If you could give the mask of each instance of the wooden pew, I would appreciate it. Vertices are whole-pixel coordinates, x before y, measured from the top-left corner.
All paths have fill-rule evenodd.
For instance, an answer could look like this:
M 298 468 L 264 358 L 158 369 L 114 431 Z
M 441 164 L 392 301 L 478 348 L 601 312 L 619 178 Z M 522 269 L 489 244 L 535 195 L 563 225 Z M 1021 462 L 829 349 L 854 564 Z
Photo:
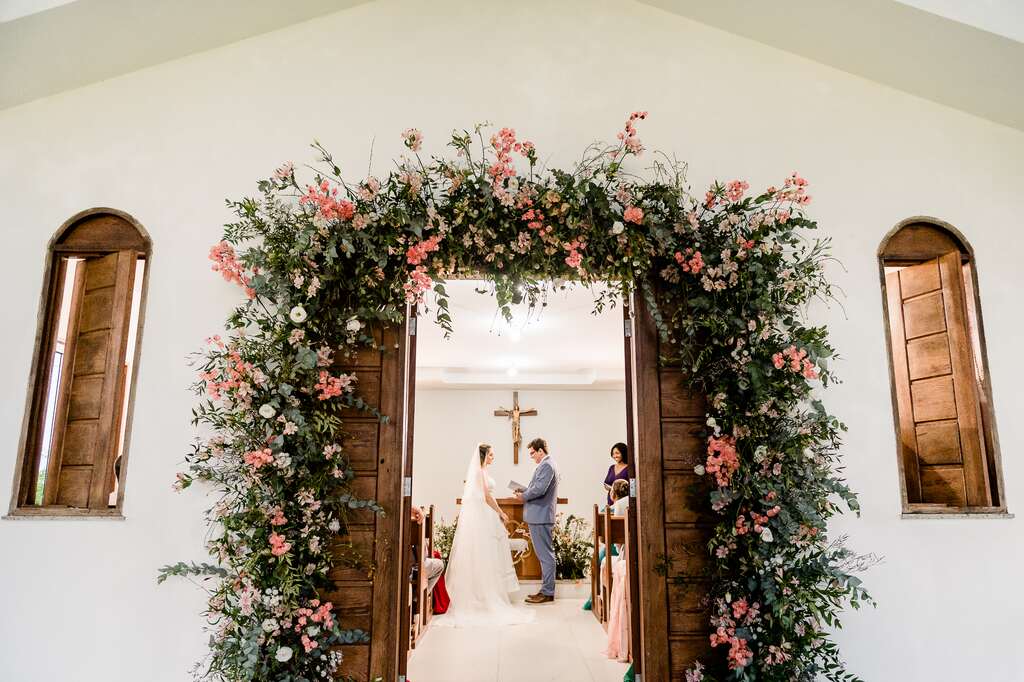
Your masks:
M 424 559 L 433 556 L 433 545 L 434 508 L 432 504 L 424 513 L 422 522 L 410 520 L 410 543 L 408 550 L 410 557 L 410 566 L 408 587 L 409 593 L 408 631 L 409 635 L 409 649 L 414 649 L 424 633 L 433 613 L 433 602 L 432 593 L 428 590 L 429 582 L 426 572 Z
M 601 583 L 602 566 L 599 557 L 600 547 L 604 543 L 605 531 L 602 515 L 596 503 L 593 508 L 593 530 L 594 534 L 591 567 L 591 597 L 592 613 L 600 623 L 604 623 L 606 619 Z

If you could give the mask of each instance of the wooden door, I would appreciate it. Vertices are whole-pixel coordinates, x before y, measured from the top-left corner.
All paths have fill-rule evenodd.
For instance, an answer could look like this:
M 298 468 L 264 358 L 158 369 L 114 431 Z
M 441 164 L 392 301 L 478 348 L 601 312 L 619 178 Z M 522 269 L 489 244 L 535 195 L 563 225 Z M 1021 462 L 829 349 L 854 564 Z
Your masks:
M 659 353 L 662 349 L 654 320 L 640 296 L 634 296 L 629 356 L 631 395 L 635 448 L 631 448 L 632 475 L 636 476 L 636 539 L 636 558 L 639 592 L 640 655 L 636 656 L 642 669 L 644 682 L 668 682 L 683 679 L 685 669 L 699 657 L 706 663 L 712 660 L 707 610 L 701 604 L 708 585 L 709 557 L 707 547 L 714 521 L 709 512 L 706 492 L 691 493 L 701 483 L 692 468 L 706 459 L 706 444 L 703 434 L 706 407 L 704 396 L 690 392 L 680 369 L 659 366 Z
M 69 317 L 46 481 L 43 504 L 94 509 L 107 509 L 112 485 L 112 471 L 120 434 L 122 399 L 126 373 L 125 358 L 130 320 L 132 294 L 137 256 L 134 252 L 123 251 L 78 261 L 71 284 Z
M 973 352 L 968 334 L 966 305 L 959 252 L 950 252 L 938 258 L 886 273 L 886 293 L 902 462 L 908 503 L 945 504 L 958 507 L 991 505 L 992 501 L 986 461 Z
M 414 308 L 408 312 L 408 331 L 406 341 L 406 361 L 404 371 L 403 399 L 405 404 L 403 430 L 403 450 L 402 532 L 401 537 L 402 561 L 399 617 L 398 656 L 398 681 L 404 682 L 407 676 L 408 656 L 412 638 L 415 634 L 411 629 L 415 609 L 423 609 L 422 598 L 412 602 L 413 595 L 410 586 L 414 564 L 411 548 L 416 543 L 416 550 L 422 554 L 423 547 L 412 534 L 419 526 L 411 524 L 415 390 L 416 344 L 416 333 L 417 319 Z M 419 586 L 423 576 L 417 574 L 416 588 L 421 596 L 423 591 Z M 417 571 L 422 569 L 422 561 L 416 561 Z
M 397 627 L 400 604 L 402 545 L 403 513 L 408 514 L 402 490 L 402 471 L 404 450 L 405 392 L 409 348 L 406 323 L 399 326 L 378 330 L 379 349 L 362 351 L 353 357 L 339 359 L 336 369 L 356 374 L 357 394 L 389 418 L 383 423 L 369 412 L 353 409 L 343 411 L 343 447 L 356 474 L 353 484 L 355 492 L 361 498 L 377 500 L 387 512 L 383 517 L 364 510 L 351 515 L 347 529 L 339 538 L 335 550 L 340 559 L 351 556 L 353 551 L 366 559 L 368 565 L 348 566 L 342 560 L 331 574 L 336 588 L 326 596 L 339 607 L 342 627 L 360 628 L 370 633 L 371 643 L 342 646 L 344 658 L 337 676 L 363 682 L 379 677 L 385 680 L 396 680 L 399 646 Z

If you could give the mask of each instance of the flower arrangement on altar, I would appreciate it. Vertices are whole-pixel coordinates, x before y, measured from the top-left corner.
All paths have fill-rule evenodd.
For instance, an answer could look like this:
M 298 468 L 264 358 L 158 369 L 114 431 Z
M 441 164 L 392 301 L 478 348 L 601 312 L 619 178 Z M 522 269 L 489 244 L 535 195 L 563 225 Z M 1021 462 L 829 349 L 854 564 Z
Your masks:
M 201 480 L 219 493 L 207 517 L 213 530 L 207 547 L 217 563 L 166 566 L 163 575 L 203 576 L 212 582 L 206 614 L 211 632 L 210 655 L 197 674 L 222 681 L 328 680 L 341 662 L 337 644 L 366 641 L 367 633 L 342 627 L 334 604 L 319 597 L 331 588 L 330 572 L 339 562 L 374 570 L 356 551 L 336 546 L 353 510 L 395 513 L 352 494 L 353 472 L 343 444 L 343 408 L 374 410 L 361 399 L 357 380 L 332 368 L 374 342 L 371 327 L 403 320 L 407 304 L 431 304 L 437 323 L 451 330 L 444 278 L 466 273 L 491 280 L 503 314 L 520 295 L 537 302 L 551 279 L 611 283 L 614 293 L 639 292 L 648 302 L 664 344 L 695 388 L 709 396 L 706 461 L 694 469 L 708 489 L 706 504 L 719 520 L 708 547 L 711 569 L 709 640 L 726 663 L 720 673 L 712 660 L 695 663 L 686 680 L 850 680 L 831 634 L 846 603 L 857 606 L 868 598 L 854 572 L 865 562 L 827 534 L 827 521 L 844 506 L 857 510 L 856 499 L 837 473 L 842 426 L 816 398 L 833 379 L 826 329 L 804 323 L 806 304 L 832 294 L 823 270 L 829 242 L 809 236 L 817 226 L 805 213 L 808 182 L 795 172 L 756 195 L 743 180 L 715 183 L 698 197 L 690 192 L 682 165 L 657 159 L 641 178 L 626 170 L 645 150 L 636 130 L 647 112 L 634 112 L 610 145 L 594 144 L 570 170 L 540 168 L 536 147 L 506 127 L 487 137 L 483 126 L 451 136 L 452 157 L 422 158 L 423 134 L 412 128 L 402 134 L 408 153 L 386 177 L 346 178 L 329 152 L 317 143 L 320 164 L 306 173 L 287 163 L 259 184 L 260 196 L 228 203 L 238 216 L 209 254 L 215 271 L 242 288 L 246 300 L 229 315 L 226 335 L 212 337 L 199 357 L 195 422 L 211 435 L 196 443 L 175 486 L 181 490 Z

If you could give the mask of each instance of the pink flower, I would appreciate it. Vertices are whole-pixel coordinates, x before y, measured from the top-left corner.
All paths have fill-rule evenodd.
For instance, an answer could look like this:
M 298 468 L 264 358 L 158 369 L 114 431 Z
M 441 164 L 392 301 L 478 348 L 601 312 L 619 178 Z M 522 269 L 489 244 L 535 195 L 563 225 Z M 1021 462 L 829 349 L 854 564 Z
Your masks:
M 746 190 L 749 189 L 749 185 L 746 181 L 738 180 L 734 180 L 726 184 L 725 192 L 726 198 L 731 202 L 737 202 L 741 200 Z
M 745 597 L 732 602 L 732 610 L 734 618 L 739 619 L 748 612 L 748 603 Z
M 406 282 L 403 286 L 406 296 L 406 301 L 410 303 L 418 303 L 422 302 L 424 293 L 430 289 L 433 285 L 433 279 L 426 273 L 426 269 L 422 266 L 417 266 L 410 274 L 410 281 Z
M 688 248 L 683 252 L 676 252 L 675 259 L 683 271 L 688 273 L 697 274 L 703 269 L 704 265 L 701 252 L 696 251 L 692 248 Z
M 618 133 L 617 137 L 623 144 L 623 146 L 628 153 L 639 155 L 643 152 L 644 148 L 636 134 L 635 122 L 639 120 L 644 120 L 647 115 L 647 111 L 636 111 L 631 114 L 625 125 L 623 130 Z
M 301 637 L 301 643 L 302 643 L 306 653 L 308 653 L 317 648 L 318 642 L 315 640 L 310 639 L 307 635 L 303 634 Z
M 739 469 L 739 461 L 735 445 L 735 439 L 731 436 L 722 436 L 720 437 L 710 437 L 707 450 L 708 454 L 705 467 L 707 472 L 715 475 L 719 487 L 726 487 L 730 484 L 732 475 Z
M 254 471 L 265 465 L 272 463 L 274 459 L 272 451 L 268 448 L 248 452 L 243 455 L 243 459 L 245 463 L 251 466 Z
M 273 555 L 279 557 L 287 553 L 291 549 L 291 544 L 286 542 L 284 536 L 274 532 L 269 535 L 269 542 L 271 546 L 271 551 Z
M 227 281 L 236 283 L 243 287 L 247 295 L 250 299 L 255 297 L 255 292 L 249 285 L 251 280 L 243 272 L 243 267 L 238 261 L 234 250 L 226 241 L 222 241 L 210 248 L 209 257 L 214 263 L 212 270 L 221 272 L 223 278 Z
M 428 254 L 439 250 L 440 235 L 435 235 L 431 238 L 409 246 L 406 256 L 407 262 L 411 265 L 419 265 L 425 260 Z
M 319 378 L 318 382 L 313 388 L 319 392 L 318 399 L 323 401 L 340 395 L 351 386 L 353 380 L 353 376 L 343 374 L 336 377 L 331 376 L 326 370 L 319 371 Z
M 290 178 L 294 171 L 294 166 L 292 162 L 287 162 L 275 170 L 275 177 L 280 180 L 284 180 Z
M 414 128 L 404 130 L 402 135 L 405 146 L 414 152 L 419 152 L 422 146 L 423 136 L 421 131 Z
M 283 511 L 280 507 L 276 507 L 273 511 L 270 521 L 271 526 L 276 526 L 285 525 L 287 521 Z
M 639 225 L 643 222 L 644 213 L 641 208 L 634 206 L 628 206 L 624 212 L 623 217 L 624 221 L 634 223 Z

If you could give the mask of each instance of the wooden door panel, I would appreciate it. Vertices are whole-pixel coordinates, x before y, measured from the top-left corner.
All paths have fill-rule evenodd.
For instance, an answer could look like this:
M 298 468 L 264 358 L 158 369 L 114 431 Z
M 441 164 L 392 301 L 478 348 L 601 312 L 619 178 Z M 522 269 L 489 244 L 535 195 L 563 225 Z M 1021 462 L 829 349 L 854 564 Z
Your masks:
M 947 375 L 918 381 L 911 384 L 912 402 L 913 413 L 915 422 L 923 422 L 944 419 L 957 419 L 957 410 L 952 375 Z
M 952 373 L 952 368 L 949 350 L 948 336 L 943 333 L 911 340 L 906 344 L 910 381 Z
M 349 421 L 343 424 L 344 435 L 342 439 L 343 452 L 348 459 L 352 468 L 358 472 L 365 473 L 375 472 L 378 467 L 379 433 L 379 423 L 375 418 L 369 421 L 365 420 L 361 422 Z
M 967 505 L 963 467 L 959 466 L 950 467 L 942 466 L 930 466 L 921 468 L 921 481 L 923 497 L 928 503 L 940 503 L 955 506 L 963 506 Z
M 931 334 L 946 331 L 946 325 L 941 292 L 933 292 L 905 302 L 904 307 L 905 333 L 908 340 Z
M 958 464 L 962 463 L 958 424 L 956 420 L 921 423 L 916 428 L 919 458 L 923 464 L 931 465 L 944 464 Z
M 937 262 L 931 261 L 917 266 L 905 268 L 899 272 L 899 276 L 903 300 L 908 299 L 926 292 L 934 291 L 940 288 L 940 277 Z

